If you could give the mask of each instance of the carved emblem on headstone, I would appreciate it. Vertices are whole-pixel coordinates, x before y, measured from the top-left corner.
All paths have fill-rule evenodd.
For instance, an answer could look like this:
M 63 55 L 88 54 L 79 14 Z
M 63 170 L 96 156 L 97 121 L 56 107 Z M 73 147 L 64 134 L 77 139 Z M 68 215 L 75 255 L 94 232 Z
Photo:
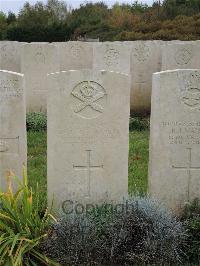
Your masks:
M 143 60 L 143 62 L 146 61 L 149 56 L 150 52 L 149 48 L 145 43 L 141 43 L 137 45 L 134 49 L 133 53 L 135 57 L 136 57 L 138 61 L 142 62 Z
M 106 93 L 104 88 L 99 84 L 93 81 L 85 81 L 80 83 L 73 89 L 71 93 L 72 95 L 77 101 L 74 102 L 73 107 L 74 112 L 78 114 L 78 113 L 83 117 L 88 118 L 92 118 L 96 117 L 103 112 L 105 104 Z
M 182 79 L 181 90 L 181 99 L 183 103 L 187 106 L 192 108 L 196 108 L 200 110 L 200 75 L 196 72 L 194 72 L 190 74 L 185 74 Z
M 107 50 L 104 57 L 105 61 L 105 63 L 108 67 L 118 65 L 119 63 L 119 58 L 120 54 L 118 50 L 117 52 L 117 50 L 113 48 L 111 48 L 107 49 Z
M 35 58 L 36 63 L 45 64 L 45 56 L 43 50 L 41 46 L 39 46 L 36 51 Z
M 180 49 L 176 54 L 175 57 L 175 61 L 176 61 L 178 65 L 184 65 L 188 63 L 191 59 L 192 55 L 192 53 L 189 49 L 184 48 Z
M 72 57 L 77 58 L 79 58 L 83 53 L 83 48 L 79 45 L 75 44 L 77 45 L 71 45 L 71 49 L 70 47 Z
M 0 152 L 4 152 L 8 151 L 8 146 L 6 142 L 7 141 L 1 140 L 0 141 Z

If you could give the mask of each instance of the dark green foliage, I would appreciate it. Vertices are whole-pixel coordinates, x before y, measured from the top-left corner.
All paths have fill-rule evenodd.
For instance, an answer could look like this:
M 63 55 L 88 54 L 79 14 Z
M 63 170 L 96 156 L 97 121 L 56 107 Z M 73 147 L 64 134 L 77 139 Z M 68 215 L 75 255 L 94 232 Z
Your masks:
M 139 131 L 149 130 L 150 125 L 150 121 L 149 118 L 136 117 L 132 117 L 131 119 L 130 117 L 129 126 L 129 130 L 132 131 L 134 130 Z
M 38 131 L 42 131 L 46 130 L 47 126 L 47 117 L 46 113 L 38 112 L 34 112 L 32 113 L 28 113 L 26 118 L 27 130 Z
M 186 243 L 184 252 L 186 253 L 188 261 L 197 265 L 200 265 L 200 200 L 196 199 L 191 203 L 186 206 L 185 209 L 183 217 L 182 217 L 187 231 L 187 235 L 188 235 Z
M 96 3 L 86 3 L 81 5 L 80 8 L 72 10 L 64 1 L 52 0 L 48 0 L 46 5 L 39 1 L 33 5 L 26 3 L 17 16 L 11 13 L 7 15 L 0 13 L 0 39 L 4 39 L 28 42 L 40 41 L 45 42 L 75 40 L 79 37 L 98 38 L 102 41 L 145 40 L 159 39 L 164 40 L 172 40 L 176 39 L 183 40 L 195 40 L 200 38 L 200 0 L 168 0 L 154 2 L 152 6 L 136 2 L 131 4 L 115 4 L 110 8 L 102 2 Z
M 102 206 L 89 213 L 67 215 L 54 225 L 48 237 L 41 247 L 46 254 L 63 265 L 129 265 L 154 264 L 161 265 L 169 263 L 179 263 L 181 252 L 179 246 L 185 236 L 181 223 L 161 206 L 148 198 L 136 198 L 128 200 L 125 205 L 130 207 L 125 211 L 118 211 L 114 205 L 112 212 L 109 207 L 107 211 L 99 211 Z

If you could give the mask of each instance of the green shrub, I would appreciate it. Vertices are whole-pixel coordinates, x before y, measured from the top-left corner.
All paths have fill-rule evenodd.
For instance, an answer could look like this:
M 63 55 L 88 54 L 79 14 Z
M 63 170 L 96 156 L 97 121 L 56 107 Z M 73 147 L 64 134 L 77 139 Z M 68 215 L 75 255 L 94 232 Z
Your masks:
M 185 252 L 187 256 L 188 261 L 191 263 L 195 263 L 196 265 L 200 265 L 200 201 L 197 199 L 192 202 L 193 203 L 186 205 L 184 213 L 183 218 L 187 232 L 187 238 L 185 248 Z
M 33 113 L 28 113 L 27 115 L 26 122 L 27 126 L 27 130 L 39 131 L 43 131 L 46 130 L 47 126 L 47 117 L 46 113 L 38 112 L 31 112 Z
M 150 126 L 150 122 L 149 118 L 135 117 L 134 118 L 130 118 L 129 123 L 129 130 L 132 131 L 134 130 L 139 131 L 148 130 Z
M 1 201 L 0 210 L 0 265 L 10 265 L 14 266 L 31 265 L 50 265 L 54 263 L 44 255 L 43 255 L 39 248 L 40 243 L 46 235 L 50 223 L 54 219 L 47 209 L 44 214 L 40 214 L 38 198 L 39 200 L 39 195 L 37 191 L 33 195 L 32 189 L 28 187 L 26 174 L 24 170 L 24 178 L 22 184 L 18 183 L 16 193 L 13 192 L 12 181 L 16 177 L 10 172 L 7 174 L 7 191 L 0 193 L 0 203 Z
M 101 206 L 91 212 L 87 212 L 80 214 L 75 213 L 69 214 L 60 219 L 61 220 L 52 227 L 51 233 L 41 246 L 45 254 L 58 262 L 62 265 L 132 265 L 151 264 L 164 265 L 164 263 L 179 263 L 181 255 L 180 245 L 185 236 L 184 230 L 181 223 L 156 202 L 147 198 L 135 198 L 128 201 L 123 206 L 129 211 L 116 211 L 111 211 L 110 207 L 106 209 Z M 122 210 L 122 205 L 118 205 Z

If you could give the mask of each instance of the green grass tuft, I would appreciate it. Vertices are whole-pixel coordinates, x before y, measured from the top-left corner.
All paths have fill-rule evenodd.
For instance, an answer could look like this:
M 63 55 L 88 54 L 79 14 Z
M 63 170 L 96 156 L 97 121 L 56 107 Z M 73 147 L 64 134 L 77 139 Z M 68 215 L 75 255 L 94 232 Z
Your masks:
M 39 186 L 39 190 L 40 200 L 41 209 L 45 209 L 47 202 L 47 133 L 44 131 L 38 132 L 28 131 L 28 172 L 29 182 L 30 186 L 34 189 L 35 189 L 38 182 Z

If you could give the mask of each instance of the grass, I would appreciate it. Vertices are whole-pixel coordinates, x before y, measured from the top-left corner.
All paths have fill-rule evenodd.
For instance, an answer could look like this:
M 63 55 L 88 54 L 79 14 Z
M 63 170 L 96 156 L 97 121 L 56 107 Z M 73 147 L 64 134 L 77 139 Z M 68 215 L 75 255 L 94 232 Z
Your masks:
M 129 193 L 132 194 L 137 194 L 142 195 L 146 194 L 147 190 L 148 174 L 148 169 L 149 147 L 149 132 L 150 131 L 147 130 L 143 131 L 131 131 L 129 135 Z
M 130 145 L 129 158 L 129 194 L 135 194 L 144 195 L 147 190 L 148 159 L 148 147 L 149 131 L 147 130 L 139 131 L 135 130 L 130 132 L 130 140 L 129 147 Z M 46 152 L 47 146 L 47 135 L 45 131 L 36 132 L 28 131 L 28 175 L 30 180 L 29 182 L 32 187 L 36 187 L 36 184 L 39 183 L 41 208 L 45 209 L 46 203 L 47 179 L 47 156 Z
M 43 131 L 38 132 L 28 131 L 28 171 L 29 183 L 33 188 L 37 188 L 36 187 L 37 182 L 39 185 L 40 198 L 41 208 L 44 210 L 47 202 L 47 132 Z

